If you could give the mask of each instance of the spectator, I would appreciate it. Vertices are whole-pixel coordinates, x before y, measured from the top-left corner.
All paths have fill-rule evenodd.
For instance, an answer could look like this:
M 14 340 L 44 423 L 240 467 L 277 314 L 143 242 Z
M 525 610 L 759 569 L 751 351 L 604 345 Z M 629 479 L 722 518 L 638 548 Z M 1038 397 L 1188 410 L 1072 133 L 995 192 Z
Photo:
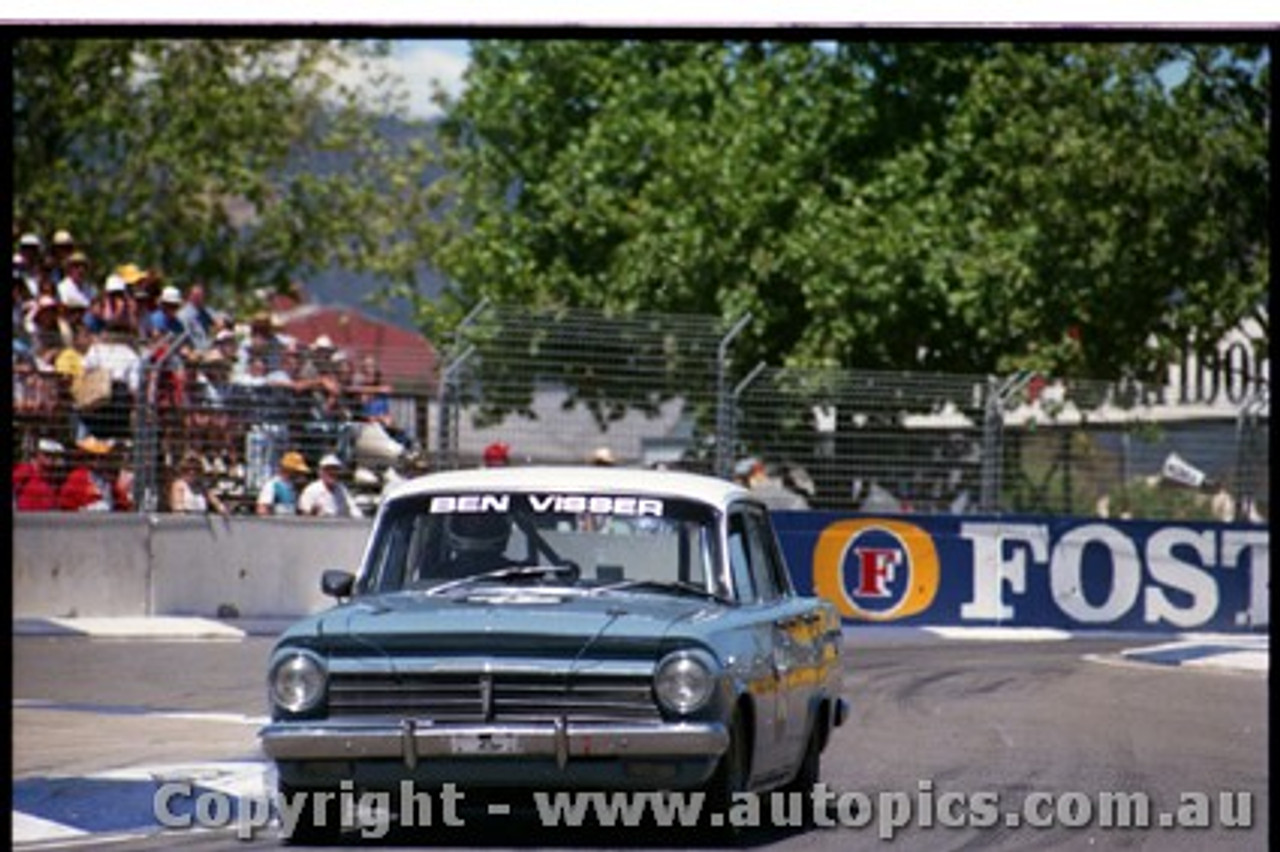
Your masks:
M 390 386 L 384 383 L 376 359 L 371 353 L 362 358 L 362 366 L 357 379 L 362 383 L 357 387 L 362 400 L 361 409 L 361 416 L 365 421 L 380 424 L 392 439 L 403 446 L 408 446 L 409 438 L 396 424 L 391 409 Z
M 11 289 L 12 297 L 11 315 L 12 319 L 12 333 L 15 340 L 21 339 L 29 341 L 29 335 L 26 325 L 28 307 L 31 297 L 22 271 L 19 266 L 20 256 L 15 254 Z
M 68 292 L 61 302 L 58 320 L 59 331 L 62 342 L 64 348 L 72 344 L 75 329 L 85 324 L 85 317 L 89 307 L 89 303 L 82 293 Z
M 282 455 L 278 468 L 278 473 L 267 480 L 262 486 L 257 499 L 256 508 L 257 514 L 261 516 L 276 515 L 293 515 L 298 513 L 298 499 L 297 482 L 311 471 L 301 454 L 295 451 L 289 451 Z
M 741 460 L 735 465 L 734 472 L 735 481 L 752 491 L 768 508 L 776 510 L 802 510 L 808 508 L 808 503 L 803 496 L 786 488 L 782 483 L 769 476 L 765 464 L 760 459 L 752 457 Z
M 187 358 L 185 383 L 188 403 L 187 420 L 188 431 L 194 445 L 202 452 L 215 452 L 220 455 L 235 455 L 235 443 L 231 435 L 231 418 L 228 408 L 231 390 L 229 384 L 229 365 L 218 349 L 211 349 L 203 353 L 191 352 Z
M 171 285 L 163 288 L 159 298 L 158 307 L 150 313 L 150 323 L 153 334 L 161 337 L 176 336 L 183 334 L 185 328 L 178 314 L 183 305 L 183 299 L 181 293 L 177 287 Z
M 213 348 L 221 354 L 229 369 L 233 367 L 237 359 L 239 345 L 235 333 L 232 329 L 224 328 L 217 331 L 212 337 Z
M 34 460 L 15 465 L 12 476 L 15 506 L 16 511 L 56 511 L 58 507 L 58 491 L 57 484 L 60 462 L 65 452 L 62 444 L 52 439 L 40 438 L 37 443 Z
M 33 233 L 26 233 L 20 237 L 18 254 L 22 259 L 22 267 L 30 298 L 38 297 L 42 264 L 41 259 L 42 243 L 39 237 Z
M 36 421 L 46 421 L 53 417 L 57 409 L 58 400 L 56 375 L 46 366 L 41 366 L 33 352 L 15 348 L 13 358 L 13 403 L 15 416 Z
M 139 340 L 148 341 L 158 335 L 153 322 L 153 315 L 158 308 L 157 302 L 160 292 L 158 276 L 150 271 L 140 269 L 130 263 L 121 274 L 128 285 L 128 293 L 134 305 L 133 311 Z
M 238 358 L 238 372 L 247 372 L 251 355 L 256 355 L 265 361 L 267 374 L 280 368 L 285 344 L 275 332 L 274 323 L 270 313 L 260 312 L 252 317 L 249 328 L 249 338 L 242 344 Z
M 126 280 L 118 274 L 113 274 L 105 281 L 103 298 L 99 312 L 103 327 L 127 330 L 132 335 L 137 335 L 136 304 L 129 292 Z
M 109 401 L 90 412 L 83 412 L 81 416 L 90 434 L 106 437 L 128 437 L 132 410 L 140 388 L 143 361 L 128 341 L 133 337 L 125 327 L 110 328 L 92 342 L 84 356 L 83 367 L 85 371 L 100 369 L 107 371 L 111 382 L 111 395 Z
M 335 455 L 329 454 L 323 457 L 319 464 L 319 477 L 303 490 L 298 503 L 299 513 L 303 515 L 327 517 L 349 517 L 358 518 L 364 516 L 339 478 L 343 468 L 341 460 Z
M 205 350 L 210 347 L 215 333 L 215 316 L 206 305 L 204 285 L 196 282 L 189 289 L 186 300 L 177 313 L 177 318 L 191 337 L 192 342 L 198 350 Z
M 65 230 L 58 230 L 51 241 L 52 257 L 54 268 L 54 280 L 60 284 L 65 279 L 71 256 L 75 253 L 75 242 L 71 234 Z
M 226 517 L 229 511 L 216 494 L 208 489 L 203 480 L 203 465 L 200 456 L 193 452 L 187 452 L 183 457 L 169 491 L 169 510 L 176 513 L 204 514 L 213 511 Z
M 62 277 L 56 282 L 59 300 L 65 305 L 69 299 L 75 298 L 81 301 L 87 306 L 92 293 L 87 281 L 88 259 L 84 253 L 77 251 L 67 257 Z
M 59 325 L 59 302 L 55 296 L 44 294 L 30 303 L 26 325 L 29 338 L 34 348 L 39 349 L 56 348 L 60 346 L 62 337 Z
M 93 336 L 85 325 L 80 324 L 73 327 L 71 344 L 66 346 L 58 353 L 53 365 L 55 371 L 69 384 L 74 382 L 84 374 L 84 358 L 92 344 Z
M 484 448 L 482 459 L 484 467 L 504 467 L 510 465 L 510 449 L 508 444 L 499 441 L 491 443 Z
M 79 464 L 70 472 L 59 493 L 59 507 L 64 511 L 128 511 L 132 508 L 131 485 L 131 476 L 124 468 L 116 469 L 111 458 L 116 446 L 115 442 L 87 436 L 76 443 Z

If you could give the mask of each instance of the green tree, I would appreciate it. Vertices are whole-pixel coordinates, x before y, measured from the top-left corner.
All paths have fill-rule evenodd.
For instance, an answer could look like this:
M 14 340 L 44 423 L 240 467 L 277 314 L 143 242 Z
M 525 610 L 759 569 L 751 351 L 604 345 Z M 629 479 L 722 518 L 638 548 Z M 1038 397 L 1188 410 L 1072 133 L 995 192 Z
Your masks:
M 1188 338 L 1205 347 L 1265 300 L 1269 251 L 1269 53 L 1259 45 L 985 43 L 963 44 L 673 41 L 487 41 L 474 43 L 467 85 L 441 126 L 457 204 L 432 249 L 434 260 L 457 284 L 453 303 L 422 305 L 428 324 L 447 323 L 483 296 L 507 304 L 737 316 L 749 310 L 756 321 L 738 345 L 738 363 L 989 372 L 1031 367 L 1079 377 L 1147 376 Z
M 13 201 L 16 222 L 43 233 L 66 227 L 88 244 L 92 258 L 106 268 L 129 260 L 160 269 L 178 282 L 200 280 L 218 289 L 218 300 L 232 306 L 260 287 L 284 289 L 293 281 L 330 266 L 371 271 L 397 281 L 411 281 L 432 202 L 427 174 L 434 154 L 421 141 L 397 145 L 383 131 L 387 120 L 405 117 L 402 87 L 371 65 L 387 51 L 384 44 L 358 42 L 207 39 L 201 40 L 23 39 L 13 42 Z M 364 67 L 364 85 L 343 84 Z

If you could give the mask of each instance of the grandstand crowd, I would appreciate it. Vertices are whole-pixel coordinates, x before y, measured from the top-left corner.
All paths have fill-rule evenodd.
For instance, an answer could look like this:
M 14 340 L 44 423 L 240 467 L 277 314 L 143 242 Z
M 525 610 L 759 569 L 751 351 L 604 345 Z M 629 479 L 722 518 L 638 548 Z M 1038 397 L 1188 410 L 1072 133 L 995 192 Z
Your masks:
M 146 464 L 159 473 L 155 511 L 252 511 L 297 512 L 297 505 L 271 500 L 267 488 L 287 456 L 298 473 L 328 473 L 353 471 L 353 445 L 366 426 L 401 446 L 409 443 L 393 421 L 390 394 L 373 353 L 343 351 L 324 334 L 308 342 L 287 335 L 267 310 L 243 318 L 219 307 L 201 282 L 179 283 L 133 262 L 102 264 L 90 258 L 66 229 L 48 238 L 15 229 L 12 263 L 12 307 L 14 438 L 13 500 L 16 511 L 132 511 L 138 507 L 134 479 L 141 446 Z

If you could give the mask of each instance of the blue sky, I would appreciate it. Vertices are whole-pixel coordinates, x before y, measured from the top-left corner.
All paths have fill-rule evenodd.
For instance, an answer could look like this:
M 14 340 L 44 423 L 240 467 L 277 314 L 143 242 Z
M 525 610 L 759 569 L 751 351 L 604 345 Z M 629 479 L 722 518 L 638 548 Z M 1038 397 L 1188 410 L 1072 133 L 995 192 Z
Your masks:
M 409 107 L 411 115 L 418 118 L 436 117 L 440 112 L 430 100 L 432 80 L 439 80 L 451 94 L 458 94 L 461 88 L 461 78 L 469 58 L 468 42 L 460 40 L 400 40 L 393 42 L 391 62 L 393 68 L 403 79 L 410 96 Z

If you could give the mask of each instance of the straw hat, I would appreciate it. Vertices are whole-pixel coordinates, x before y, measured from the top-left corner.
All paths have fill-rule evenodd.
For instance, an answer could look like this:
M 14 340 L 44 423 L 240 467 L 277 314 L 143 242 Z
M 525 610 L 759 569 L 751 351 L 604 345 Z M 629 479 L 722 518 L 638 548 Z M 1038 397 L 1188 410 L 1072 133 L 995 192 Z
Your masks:
M 298 452 L 294 451 L 290 451 L 283 454 L 280 464 L 281 468 L 288 472 L 305 474 L 311 471 L 302 455 Z

